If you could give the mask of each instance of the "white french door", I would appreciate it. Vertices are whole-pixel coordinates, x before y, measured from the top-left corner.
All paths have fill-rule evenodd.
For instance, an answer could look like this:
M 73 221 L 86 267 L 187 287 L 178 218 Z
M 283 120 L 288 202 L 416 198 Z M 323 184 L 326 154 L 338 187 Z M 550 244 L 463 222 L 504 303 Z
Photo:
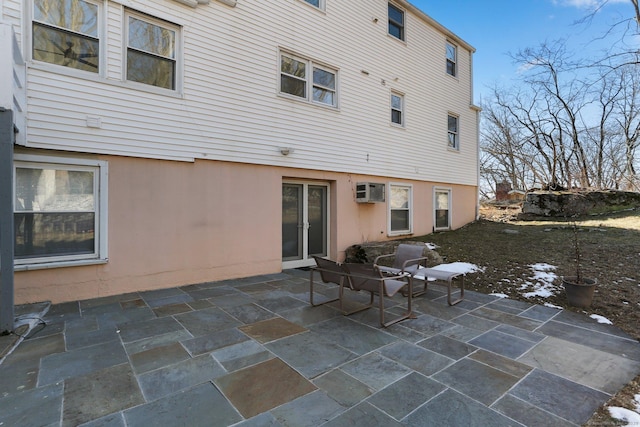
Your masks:
M 310 183 L 290 181 L 282 184 L 282 250 L 283 268 L 294 268 L 315 265 L 312 255 L 326 256 L 328 252 L 329 201 L 329 185 L 324 183 Z

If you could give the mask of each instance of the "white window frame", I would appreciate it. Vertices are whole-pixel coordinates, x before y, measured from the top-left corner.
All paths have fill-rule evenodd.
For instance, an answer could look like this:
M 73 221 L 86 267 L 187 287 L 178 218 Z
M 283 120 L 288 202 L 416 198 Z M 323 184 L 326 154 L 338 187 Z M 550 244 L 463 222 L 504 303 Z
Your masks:
M 34 40 L 33 34 L 34 22 L 40 22 L 35 20 L 35 1 L 32 0 L 27 2 L 27 7 L 25 13 L 25 17 L 28 24 L 28 28 L 26 32 L 27 56 L 35 67 L 55 72 L 83 77 L 91 78 L 94 76 L 104 77 L 106 70 L 106 40 L 105 33 L 106 21 L 104 9 L 104 2 L 99 0 L 84 0 L 82 1 L 96 5 L 98 9 L 97 24 L 97 35 L 95 38 L 98 42 L 98 68 L 97 72 L 83 70 L 76 68 L 35 59 L 33 54 Z M 43 23 L 42 25 L 49 26 L 53 29 L 58 27 Z M 63 30 L 73 34 L 73 31 Z
M 123 45 L 122 54 L 122 81 L 139 89 L 161 93 L 179 93 L 182 91 L 183 75 L 182 35 L 182 26 L 159 18 L 142 13 L 132 9 L 125 8 L 123 17 L 122 40 Z M 166 59 L 172 59 L 174 62 L 174 77 L 173 88 L 166 88 L 132 80 L 127 79 L 127 66 L 129 46 L 129 18 L 131 17 L 165 29 L 173 31 L 175 35 L 174 44 L 174 54 L 175 58 L 170 58 L 163 56 L 157 56 Z M 132 48 L 134 51 L 139 49 Z
M 326 0 L 316 0 L 318 1 L 318 5 L 317 6 L 311 2 L 313 1 L 311 0 L 300 0 L 312 7 L 319 10 L 324 11 L 325 11 L 326 5 Z
M 453 113 L 447 113 L 447 146 L 449 150 L 460 151 L 460 117 Z M 449 129 L 449 122 L 450 118 L 455 118 L 456 122 L 456 128 L 455 133 Z M 453 146 L 451 139 L 453 136 Z
M 444 187 L 434 187 L 433 200 L 433 227 L 434 231 L 443 231 L 451 229 L 452 209 L 452 189 Z M 447 219 L 447 227 L 437 227 L 437 211 L 438 205 L 437 205 L 439 193 L 446 193 L 448 198 Z
M 413 233 L 413 184 L 397 183 L 389 183 L 387 188 L 388 200 L 388 235 L 393 236 L 408 235 Z M 395 187 L 408 189 L 408 204 L 407 208 L 400 208 L 392 209 L 392 200 L 393 194 L 392 189 Z M 392 211 L 395 210 L 408 211 L 408 229 L 396 230 L 392 230 Z
M 405 10 L 396 4 L 392 3 L 393 2 L 388 2 L 388 6 L 387 11 L 388 19 L 387 34 L 392 37 L 405 43 L 406 39 L 406 17 L 407 15 Z M 392 19 L 389 13 L 389 8 L 394 8 L 402 14 L 402 22 L 400 23 Z M 389 27 L 392 25 L 400 29 L 400 35 L 399 37 L 393 34 L 389 31 Z
M 307 102 L 315 105 L 337 109 L 339 102 L 339 76 L 338 69 L 333 67 L 322 64 L 301 56 L 291 53 L 287 51 L 281 50 L 278 56 L 278 94 L 289 99 Z M 288 76 L 305 82 L 305 92 L 304 96 L 299 96 L 289 93 L 283 91 L 281 86 L 282 76 L 284 74 Z M 304 79 L 300 77 L 294 76 L 282 72 L 282 56 L 293 59 L 299 62 L 305 63 L 305 74 Z M 333 89 L 314 82 L 313 75 L 315 69 L 319 69 L 334 75 L 335 86 Z M 314 86 L 334 93 L 333 103 L 329 104 L 314 100 L 313 95 Z
M 447 40 L 445 47 L 445 69 L 447 74 L 453 77 L 457 77 L 458 73 L 458 66 L 457 62 L 458 52 L 458 47 L 454 44 L 448 41 Z M 453 73 L 449 72 L 449 64 L 451 64 L 452 72 Z M 453 58 L 450 57 L 450 52 L 453 52 Z
M 13 200 L 16 201 L 15 175 L 17 167 L 52 168 L 64 170 L 94 171 L 95 221 L 96 225 L 94 229 L 94 252 L 90 254 L 34 257 L 35 258 L 14 259 L 14 265 L 16 271 L 107 263 L 108 257 L 108 162 L 99 160 L 22 154 L 14 154 L 14 177 Z M 16 210 L 14 205 L 14 216 Z
M 395 91 L 391 91 L 390 98 L 391 122 L 392 125 L 399 127 L 405 127 L 405 97 L 402 93 Z M 397 110 L 400 114 L 400 123 L 393 121 L 393 112 Z M 394 97 L 399 98 L 400 102 L 400 108 L 394 108 L 394 104 L 393 101 Z

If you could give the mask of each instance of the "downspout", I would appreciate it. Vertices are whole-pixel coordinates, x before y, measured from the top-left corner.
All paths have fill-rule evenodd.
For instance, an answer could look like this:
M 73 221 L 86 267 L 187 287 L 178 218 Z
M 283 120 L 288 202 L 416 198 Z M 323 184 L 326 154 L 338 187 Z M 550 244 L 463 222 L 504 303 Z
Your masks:
M 14 137 L 13 111 L 0 107 L 0 335 L 5 335 L 14 330 L 14 245 L 13 238 L 14 228 L 13 205 L 13 153 Z
M 470 107 L 476 114 L 476 163 L 477 167 L 476 174 L 476 197 L 475 216 L 475 220 L 479 220 L 480 198 L 480 127 L 481 107 L 475 105 L 473 99 L 474 95 L 473 70 L 473 51 L 469 51 L 470 85 Z
M 0 14 L 0 335 L 4 335 L 13 331 L 15 327 L 14 308 L 14 248 L 13 179 L 13 166 L 14 145 L 16 141 L 16 134 L 21 127 L 25 102 L 26 98 L 24 88 L 25 75 L 24 64 L 12 27 L 2 21 Z

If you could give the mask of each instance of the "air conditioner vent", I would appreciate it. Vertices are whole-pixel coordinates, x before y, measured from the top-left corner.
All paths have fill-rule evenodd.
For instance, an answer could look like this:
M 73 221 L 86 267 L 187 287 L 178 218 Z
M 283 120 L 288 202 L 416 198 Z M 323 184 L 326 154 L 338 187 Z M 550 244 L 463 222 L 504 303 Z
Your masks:
M 356 184 L 356 202 L 360 203 L 364 203 L 385 202 L 385 184 L 379 183 L 360 182 Z

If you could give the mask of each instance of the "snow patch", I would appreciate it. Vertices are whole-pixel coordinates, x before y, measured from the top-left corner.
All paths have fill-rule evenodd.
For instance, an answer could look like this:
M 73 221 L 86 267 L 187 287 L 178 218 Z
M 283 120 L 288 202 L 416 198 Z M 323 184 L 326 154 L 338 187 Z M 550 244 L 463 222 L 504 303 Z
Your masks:
M 495 296 L 501 298 L 509 298 L 509 296 L 503 293 L 491 293 L 488 295 Z
M 453 262 L 455 263 L 441 264 L 431 268 L 444 271 L 460 273 L 464 274 L 478 272 L 483 272 L 485 268 L 482 268 L 474 264 L 462 262 Z
M 635 426 L 640 425 L 640 413 L 632 411 L 628 409 L 620 407 L 609 407 L 608 410 L 612 417 L 618 420 L 625 422 L 624 426 Z
M 425 243 L 425 245 L 426 245 L 428 249 L 433 250 L 438 249 L 436 248 L 440 247 L 432 243 Z
M 544 303 L 544 306 L 547 307 L 553 308 L 561 310 L 563 310 L 563 307 L 559 306 L 549 303 Z
M 553 283 L 557 277 L 554 271 L 556 267 L 552 265 L 544 263 L 538 263 L 529 266 L 534 274 L 530 279 L 534 280 L 534 283 L 526 282 L 521 288 L 521 290 L 527 289 L 529 284 L 533 286 L 533 291 L 523 293 L 522 296 L 526 298 L 536 297 L 547 298 L 554 295 L 558 291 L 558 287 Z
M 640 425 L 640 394 L 636 394 L 634 397 L 634 402 L 636 406 L 635 411 L 624 408 L 618 407 L 609 407 L 608 410 L 612 417 L 618 420 L 626 422 L 625 426 L 636 426 Z
M 599 323 L 604 324 L 613 324 L 610 320 L 602 316 L 595 314 L 591 314 L 589 317 L 595 320 Z

